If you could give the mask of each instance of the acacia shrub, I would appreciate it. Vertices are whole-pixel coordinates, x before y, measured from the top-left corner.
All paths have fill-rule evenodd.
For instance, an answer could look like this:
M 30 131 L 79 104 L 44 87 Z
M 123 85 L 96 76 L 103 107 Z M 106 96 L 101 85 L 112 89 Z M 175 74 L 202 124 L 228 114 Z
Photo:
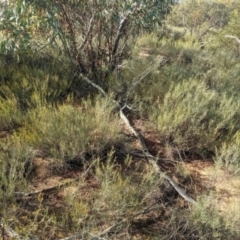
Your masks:
M 1 75 L 0 80 L 0 95 L 3 99 L 7 96 L 11 96 L 11 98 L 15 99 L 20 108 L 25 111 L 28 109 L 35 108 L 39 106 L 44 106 L 48 104 L 55 105 L 60 102 L 64 102 L 68 97 L 72 97 L 78 99 L 92 95 L 96 93 L 88 84 L 80 80 L 79 76 L 74 71 L 74 69 L 69 62 L 65 60 L 60 56 L 62 63 L 56 61 L 50 57 L 43 54 L 40 57 L 39 55 L 33 56 L 27 56 L 19 62 L 14 61 L 8 66 L 0 65 L 0 71 Z
M 215 159 L 216 164 L 224 167 L 235 174 L 238 174 L 239 176 L 240 168 L 240 131 L 237 131 L 235 135 L 229 141 L 225 142 L 223 142 L 221 146 L 217 149 L 217 153 Z
M 120 132 L 120 128 L 118 123 L 119 119 L 112 111 L 114 107 L 109 101 L 97 98 L 99 99 L 95 101 L 87 100 L 83 100 L 81 104 L 75 107 L 71 104 L 64 104 L 57 107 L 39 107 L 29 112 L 26 122 L 25 129 L 24 127 L 18 132 L 19 136 L 36 149 L 42 150 L 46 155 L 62 162 L 76 158 L 84 162 L 85 158 L 85 154 L 99 154 L 105 149 L 109 149 L 117 143 L 121 143 L 123 138 Z
M 3 139 L 0 143 L 0 165 L 1 169 L 0 176 L 0 200 L 5 206 L 10 207 L 8 201 L 15 201 L 16 197 L 15 192 L 27 192 L 28 182 L 27 177 L 31 170 L 31 164 L 34 157 L 35 153 L 28 145 L 23 142 L 17 137 L 13 137 L 11 138 Z
M 0 98 L 0 113 L 1 111 L 0 118 L 0 131 L 3 130 L 11 130 L 15 127 L 19 126 L 23 118 L 23 115 L 19 108 L 19 106 L 17 100 L 13 97 L 15 96 L 6 96 L 5 98 L 1 97 Z
M 188 151 L 202 154 L 212 152 L 224 142 L 229 140 L 236 132 L 240 127 L 238 122 L 240 101 L 234 97 L 229 97 L 225 94 L 220 94 L 213 90 L 208 89 L 205 83 L 193 79 L 191 80 L 187 80 L 173 86 L 167 93 L 164 98 L 163 103 L 159 103 L 158 108 L 152 111 L 151 118 L 156 124 L 161 142 L 177 147 L 181 151 Z

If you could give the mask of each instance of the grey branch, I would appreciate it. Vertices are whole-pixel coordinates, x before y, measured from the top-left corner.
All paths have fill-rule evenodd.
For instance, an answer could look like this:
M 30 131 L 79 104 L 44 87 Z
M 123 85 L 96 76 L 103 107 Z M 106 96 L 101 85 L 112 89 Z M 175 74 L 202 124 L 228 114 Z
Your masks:
M 155 169 L 157 173 L 162 174 L 165 179 L 170 182 L 170 183 L 179 194 L 181 196 L 187 201 L 192 204 L 196 204 L 196 201 L 186 194 L 186 192 L 175 183 L 166 173 L 162 172 L 156 161 L 157 160 L 154 161 L 153 159 L 156 159 L 149 151 L 144 141 L 144 139 L 140 133 L 138 133 L 130 123 L 128 119 L 124 113 L 123 112 L 123 108 L 120 108 L 120 104 L 117 101 L 113 100 L 115 103 L 120 109 L 120 116 L 121 118 L 127 126 L 130 131 L 136 136 L 140 143 L 142 148 L 142 151 L 146 158 L 148 158 L 148 159 L 151 164 Z M 105 97 L 107 97 L 107 93 L 98 85 L 96 84 L 88 78 L 82 75 L 82 76 L 84 79 L 86 81 L 101 92 Z
M 229 35 L 225 35 L 226 38 L 230 38 L 235 39 L 240 45 L 240 40 L 237 36 Z
M 157 173 L 162 174 L 163 174 L 163 176 L 174 188 L 179 194 L 181 196 L 187 201 L 190 203 L 195 204 L 196 204 L 196 201 L 186 194 L 186 192 L 175 183 L 172 178 L 171 178 L 166 174 L 160 170 L 160 168 L 157 163 L 152 159 L 156 159 L 155 158 L 149 151 L 144 141 L 142 136 L 131 126 L 129 121 L 121 109 L 120 112 L 120 116 L 121 118 L 125 123 L 129 129 L 138 139 L 140 143 L 144 154 L 148 159 L 152 166 L 153 166 Z

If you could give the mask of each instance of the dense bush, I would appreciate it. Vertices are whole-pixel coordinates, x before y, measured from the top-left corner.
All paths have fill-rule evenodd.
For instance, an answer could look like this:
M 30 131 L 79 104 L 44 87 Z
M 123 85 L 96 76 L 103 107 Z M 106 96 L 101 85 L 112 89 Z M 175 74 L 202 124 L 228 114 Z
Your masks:
M 181 150 L 196 152 L 202 154 L 206 150 L 210 152 L 220 145 L 224 140 L 228 140 L 239 128 L 238 119 L 239 115 L 238 110 L 240 105 L 240 101 L 232 98 L 228 98 L 225 94 L 219 94 L 213 90 L 209 90 L 204 83 L 194 80 L 187 80 L 183 82 L 172 86 L 171 90 L 166 94 L 162 104 L 159 104 L 157 112 L 154 112 L 152 119 L 156 122 L 160 138 L 162 141 L 177 147 Z
M 0 142 L 0 169 L 1 167 L 0 176 L 0 200 L 3 204 L 7 204 L 7 201 L 15 201 L 15 192 L 22 192 L 27 191 L 28 186 L 28 182 L 27 177 L 31 170 L 31 164 L 35 154 L 33 150 L 19 139 L 17 137 L 12 139 L 8 139 Z
M 47 153 L 47 155 L 61 160 L 69 160 L 75 157 L 81 158 L 83 161 L 86 153 L 94 154 L 99 153 L 106 148 L 110 149 L 115 143 L 119 143 L 121 138 L 119 134 L 120 130 L 118 126 L 118 118 L 111 113 L 113 106 L 107 101 L 99 99 L 96 103 L 91 103 L 90 100 L 82 102 L 80 106 L 76 107 L 69 104 L 62 105 L 57 108 L 49 107 L 40 107 L 36 110 L 32 110 L 29 114 L 29 124 L 24 128 L 19 131 L 20 136 L 34 146 Z
M 17 100 L 16 100 L 13 95 L 12 98 L 8 98 L 4 99 L 5 98 L 0 98 L 0 113 L 1 111 L 0 118 L 0 130 L 10 130 L 18 126 L 21 122 L 22 118 L 22 114 L 20 110 L 19 109 Z

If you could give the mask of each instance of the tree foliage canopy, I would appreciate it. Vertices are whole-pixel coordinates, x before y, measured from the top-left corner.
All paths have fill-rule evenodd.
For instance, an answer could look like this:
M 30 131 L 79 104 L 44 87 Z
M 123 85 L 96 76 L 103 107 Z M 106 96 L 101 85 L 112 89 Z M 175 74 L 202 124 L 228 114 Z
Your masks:
M 143 30 L 151 31 L 155 25 L 161 25 L 165 15 L 169 12 L 172 0 L 116 0 L 70 0 L 72 1 L 58 0 L 54 1 L 28 0 L 23 1 L 17 0 L 12 0 L 2 3 L 3 13 L 2 11 L 0 29 L 6 33 L 7 39 L 2 45 L 2 50 L 6 52 L 10 50 L 17 54 L 20 51 L 26 51 L 38 50 L 48 43 L 59 51 L 63 51 L 69 58 L 74 63 L 78 65 L 82 73 L 93 74 L 97 78 L 97 69 L 103 69 L 113 70 L 123 59 L 127 57 L 129 50 L 129 44 L 130 40 Z M 37 40 L 44 36 L 45 42 L 39 45 L 39 41 Z

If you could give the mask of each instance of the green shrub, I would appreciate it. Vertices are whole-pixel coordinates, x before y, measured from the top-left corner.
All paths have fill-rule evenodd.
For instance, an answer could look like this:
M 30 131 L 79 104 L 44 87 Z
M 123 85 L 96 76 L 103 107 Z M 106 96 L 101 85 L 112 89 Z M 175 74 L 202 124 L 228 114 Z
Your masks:
M 0 142 L 0 170 L 1 168 L 0 175 L 0 201 L 9 200 L 10 197 L 14 197 L 15 192 L 22 192 L 26 191 L 28 183 L 27 182 L 27 177 L 31 170 L 31 164 L 35 153 L 32 149 L 25 144 L 21 142 L 18 138 L 10 138 Z
M 230 11 L 225 4 L 222 4 L 216 1 L 212 1 L 210 2 L 205 0 L 201 1 L 187 0 L 180 4 L 176 4 L 172 11 L 168 17 L 168 22 L 176 26 L 181 26 L 190 28 L 193 31 L 198 31 L 205 25 L 213 27 L 217 29 L 222 27 L 226 25 L 229 20 Z
M 219 213 L 218 204 L 211 200 L 217 196 L 201 196 L 198 200 L 198 204 L 190 209 L 190 211 L 185 209 L 173 209 L 171 212 L 171 220 L 169 226 L 169 228 L 173 230 L 166 234 L 164 239 L 170 239 L 166 237 L 171 235 L 171 239 L 197 239 L 205 240 L 220 239 L 238 239 L 239 235 L 237 225 L 237 221 L 231 221 L 230 217 L 225 217 Z
M 126 158 L 121 165 L 114 160 L 111 152 L 105 162 L 97 160 L 94 166 L 95 172 L 93 181 L 100 186 L 96 189 L 88 189 L 88 196 L 91 196 L 90 201 L 77 191 L 75 195 L 67 196 L 65 199 L 67 206 L 66 211 L 62 212 L 58 219 L 59 220 L 58 224 L 68 228 L 72 231 L 77 231 L 83 234 L 96 234 L 114 225 L 120 221 L 130 217 L 146 208 L 146 206 L 151 206 L 153 199 L 151 198 L 153 191 L 159 191 L 159 187 L 163 181 L 154 172 L 147 168 L 147 165 L 143 162 L 134 163 L 131 158 Z M 121 236 L 129 231 L 127 230 L 131 224 L 131 219 L 109 233 L 112 239 L 114 235 L 118 239 L 122 239 L 122 237 L 118 238 L 118 234 Z M 134 165 L 135 170 L 132 173 L 131 169 Z M 122 166 L 125 170 L 123 171 Z
M 236 99 L 230 98 L 223 94 L 219 94 L 215 91 L 207 89 L 206 85 L 204 83 L 194 80 L 189 80 L 172 86 L 171 90 L 166 94 L 163 103 L 159 105 L 157 110 L 153 111 L 151 119 L 156 122 L 161 141 L 179 148 L 179 150 L 187 151 L 191 151 L 202 154 L 205 151 L 209 152 L 214 151 L 215 147 L 220 146 L 226 139 L 230 139 L 239 127 L 238 119 L 239 115 L 238 112 L 240 101 Z
M 60 71 L 54 70 L 49 69 L 52 68 L 56 68 L 53 63 L 47 70 L 45 66 L 38 66 L 31 67 L 24 64 L 20 65 L 16 64 L 14 66 L 8 67 L 5 69 L 0 69 L 1 73 L 2 73 L 0 81 L 1 88 L 0 91 L 0 96 L 8 95 L 13 96 L 17 101 L 21 109 L 25 110 L 29 108 L 46 105 L 48 103 L 52 104 L 64 100 L 68 94 L 68 89 L 71 84 L 71 79 L 67 79 Z
M 119 130 L 118 117 L 111 113 L 113 106 L 108 101 L 100 99 L 93 103 L 90 101 L 83 101 L 81 105 L 77 107 L 67 104 L 62 105 L 57 108 L 49 107 L 44 107 L 34 110 L 29 114 L 30 124 L 26 125 L 26 129 L 22 129 L 20 133 L 19 133 L 23 139 L 26 139 L 25 133 L 28 132 L 32 133 L 32 138 L 30 137 L 29 144 L 32 144 L 36 147 L 46 152 L 51 156 L 62 160 L 67 159 L 71 159 L 75 157 L 84 158 L 85 153 L 100 153 L 104 148 L 108 148 L 121 141 Z
M 239 174 L 240 168 L 240 131 L 238 131 L 235 135 L 230 141 L 226 142 L 223 143 L 221 147 L 217 150 L 217 153 L 215 159 L 216 164 L 226 167 L 227 169 L 231 171 L 235 174 Z
M 22 119 L 22 114 L 18 107 L 18 105 L 17 101 L 13 96 L 10 100 L 10 98 L 4 99 L 0 97 L 0 130 L 10 130 L 20 124 L 20 123 Z

